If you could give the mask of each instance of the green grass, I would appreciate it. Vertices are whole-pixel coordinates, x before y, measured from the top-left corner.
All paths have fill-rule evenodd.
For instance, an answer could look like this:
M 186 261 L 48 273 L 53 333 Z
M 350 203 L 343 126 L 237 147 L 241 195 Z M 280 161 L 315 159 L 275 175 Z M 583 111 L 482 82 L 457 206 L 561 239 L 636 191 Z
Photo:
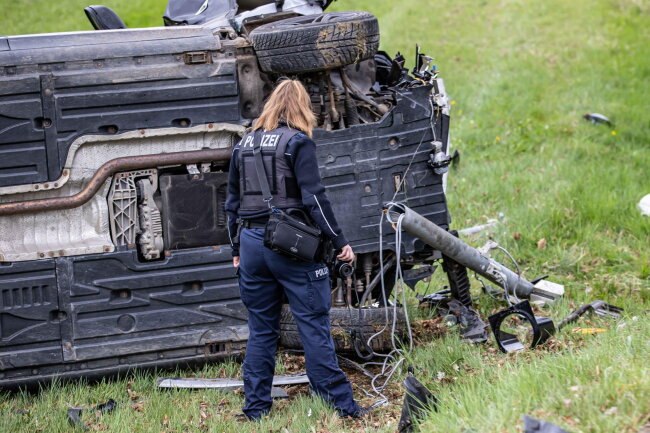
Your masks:
M 441 432 L 519 432 L 523 413 L 555 422 L 571 432 L 636 432 L 650 415 L 650 317 L 650 218 L 640 216 L 635 204 L 650 191 L 650 3 L 642 0 L 551 1 L 513 0 L 445 2 L 338 0 L 333 10 L 367 10 L 379 16 L 382 33 L 381 47 L 392 55 L 401 50 L 411 65 L 416 41 L 425 53 L 434 56 L 452 99 L 452 145 L 461 151 L 462 162 L 449 176 L 448 199 L 456 229 L 476 224 L 503 212 L 507 221 L 468 240 L 477 247 L 490 236 L 513 253 L 529 278 L 545 274 L 568 287 L 565 301 L 541 313 L 558 320 L 584 300 L 601 299 L 626 308 L 625 318 L 618 322 L 589 318 L 575 325 L 607 328 L 607 332 L 591 336 L 572 334 L 568 330 L 543 347 L 528 352 L 504 356 L 491 345 L 475 346 L 459 342 L 454 333 L 421 342 L 410 357 L 419 377 L 440 397 L 440 410 L 427 416 L 422 431 Z M 394 383 L 392 404 L 360 422 L 338 420 L 323 403 L 301 394 L 280 405 L 261 425 L 235 424 L 233 417 L 240 409 L 241 395 L 182 391 L 164 392 L 154 389 L 154 373 L 92 385 L 68 384 L 53 386 L 37 394 L 6 394 L 0 398 L 0 432 L 68 431 L 64 409 L 71 405 L 91 406 L 112 397 L 125 405 L 109 415 L 88 419 L 109 431 L 178 432 L 195 431 L 288 432 L 395 431 L 400 401 L 400 387 Z M 0 32 L 8 34 L 89 29 L 79 1 L 22 1 L 20 6 L 1 0 Z M 120 14 L 129 26 L 159 26 L 166 2 L 106 2 Z M 235 361 L 177 375 L 219 376 L 237 374 L 239 366 Z M 612 117 L 616 127 L 588 124 L 580 116 L 594 110 Z M 143 399 L 141 411 L 134 409 L 125 387 L 132 380 L 132 389 Z M 479 308 L 485 316 L 499 306 L 492 300 L 479 300 Z M 548 247 L 539 250 L 536 243 L 544 237 Z M 207 417 L 201 428 L 201 409 Z M 431 288 L 443 282 L 438 276 Z

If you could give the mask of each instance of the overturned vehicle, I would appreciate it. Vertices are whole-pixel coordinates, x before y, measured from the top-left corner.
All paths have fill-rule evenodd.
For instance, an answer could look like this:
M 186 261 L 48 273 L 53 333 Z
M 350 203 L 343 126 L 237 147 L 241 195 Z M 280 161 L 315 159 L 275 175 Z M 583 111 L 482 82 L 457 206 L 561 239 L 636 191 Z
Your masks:
M 373 331 L 373 318 L 384 320 L 384 304 L 380 281 L 394 282 L 397 259 L 405 269 L 422 264 L 410 278 L 426 278 L 426 266 L 442 259 L 454 296 L 470 306 L 466 269 L 411 234 L 403 233 L 397 258 L 394 231 L 381 215 L 384 202 L 400 201 L 446 231 L 450 222 L 444 191 L 444 174 L 450 161 L 448 153 L 449 106 L 443 83 L 429 57 L 416 53 L 416 66 L 409 72 L 401 55 L 392 58 L 379 50 L 378 20 L 367 12 L 324 12 L 330 1 L 225 1 L 170 1 L 162 28 L 130 29 L 108 8 L 93 6 L 85 10 L 97 31 L 0 37 L 0 386 L 26 385 L 53 378 L 97 377 L 137 367 L 163 367 L 222 358 L 243 352 L 247 338 L 246 311 L 241 302 L 229 246 L 224 205 L 231 148 L 258 115 L 276 80 L 285 74 L 299 78 L 308 89 L 319 125 L 314 133 L 321 174 L 340 225 L 358 256 L 353 266 L 340 265 L 332 271 L 333 326 L 345 329 L 351 307 L 360 336 Z M 282 342 L 291 347 L 300 345 L 290 315 L 284 315 Z M 348 338 L 336 339 L 339 349 L 350 350 Z

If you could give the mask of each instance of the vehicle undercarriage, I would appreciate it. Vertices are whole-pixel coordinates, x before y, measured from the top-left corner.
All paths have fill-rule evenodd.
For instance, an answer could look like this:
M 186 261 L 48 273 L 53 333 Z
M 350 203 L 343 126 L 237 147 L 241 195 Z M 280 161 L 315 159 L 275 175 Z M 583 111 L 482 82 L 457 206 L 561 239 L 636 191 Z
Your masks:
M 229 152 L 259 113 L 274 83 L 284 75 L 297 76 L 307 87 L 318 122 L 314 135 L 321 174 L 337 218 L 359 258 L 350 269 L 338 269 L 331 283 L 334 309 L 356 308 L 371 317 L 383 308 L 380 268 L 386 281 L 395 280 L 396 248 L 392 226 L 381 218 L 385 202 L 401 201 L 446 231 L 450 223 L 445 197 L 444 178 L 448 163 L 449 105 L 444 85 L 428 57 L 417 52 L 415 69 L 407 71 L 404 57 L 378 52 L 379 28 L 370 13 L 301 14 L 290 8 L 269 14 L 248 13 L 271 2 L 259 2 L 246 11 L 193 25 L 5 37 L 0 38 L 0 251 L 0 385 L 23 385 L 53 378 L 98 377 L 136 367 L 162 367 L 221 358 L 241 353 L 247 340 L 246 311 L 241 302 L 230 253 L 224 208 Z M 401 267 L 428 266 L 443 255 L 406 232 L 399 247 Z M 468 290 L 462 270 L 448 273 L 460 296 Z M 294 49 L 285 48 L 295 28 L 303 33 Z M 274 31 L 284 35 L 278 46 L 272 45 Z M 287 6 L 304 7 L 306 2 L 286 2 Z M 342 338 L 339 349 L 352 349 Z M 330 39 L 309 40 L 309 34 Z M 453 261 L 446 259 L 446 269 L 453 269 Z M 282 325 L 290 331 L 289 317 Z M 185 24 L 168 17 L 171 24 Z M 305 50 L 316 53 L 306 59 Z

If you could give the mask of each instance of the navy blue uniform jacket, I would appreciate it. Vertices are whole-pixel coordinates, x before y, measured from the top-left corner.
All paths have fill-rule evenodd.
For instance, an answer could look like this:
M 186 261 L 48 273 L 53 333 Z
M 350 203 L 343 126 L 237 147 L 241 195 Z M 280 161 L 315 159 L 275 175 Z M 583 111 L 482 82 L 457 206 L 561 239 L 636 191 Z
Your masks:
M 322 231 L 326 235 L 331 239 L 335 248 L 339 249 L 348 244 L 348 242 L 337 223 L 320 176 L 316 154 L 316 146 L 313 140 L 301 132 L 290 139 L 285 156 L 288 160 L 289 165 L 293 167 L 294 175 L 301 192 L 302 202 L 305 208 Z M 239 214 L 240 199 L 239 166 L 238 154 L 241 142 L 233 148 L 229 171 L 228 192 L 225 207 L 228 217 L 228 228 L 234 257 L 239 255 L 239 245 L 233 243 L 237 229 L 237 218 L 252 219 L 264 218 L 268 216 L 267 210 L 250 214 Z

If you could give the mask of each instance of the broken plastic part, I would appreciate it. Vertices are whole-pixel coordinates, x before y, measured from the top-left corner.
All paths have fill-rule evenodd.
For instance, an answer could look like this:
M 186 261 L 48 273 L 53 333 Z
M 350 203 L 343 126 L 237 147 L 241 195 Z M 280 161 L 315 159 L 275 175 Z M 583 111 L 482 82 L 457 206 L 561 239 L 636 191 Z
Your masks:
M 440 315 L 444 317 L 445 322 L 452 322 L 451 316 L 455 317 L 455 324 L 461 325 L 461 335 L 463 339 L 476 343 L 487 341 L 488 335 L 486 330 L 487 326 L 481 319 L 477 311 L 472 307 L 463 305 L 460 300 L 454 299 L 450 297 L 442 295 L 443 291 L 421 297 L 417 297 L 420 301 L 420 305 L 427 303 L 433 307 L 437 307 Z
M 530 298 L 531 303 L 542 305 L 555 302 L 564 295 L 565 291 L 563 285 L 555 283 L 543 279 L 535 283 Z
M 416 297 L 419 301 L 421 305 L 427 302 L 432 307 L 439 307 L 442 302 L 446 302 L 449 298 L 449 296 L 444 296 L 451 293 L 451 289 L 446 289 L 427 295 L 421 296 L 423 295 L 416 295 Z
M 558 324 L 558 330 L 563 328 L 567 324 L 574 322 L 580 317 L 586 313 L 591 311 L 600 316 L 609 316 L 618 319 L 624 310 L 622 308 L 611 305 L 601 300 L 597 300 L 590 303 L 583 305 L 571 313 Z
M 454 167 L 456 167 L 460 165 L 460 161 L 461 157 L 459 150 L 456 149 L 452 155 L 451 158 L 451 162 Z
M 650 216 L 650 194 L 647 194 L 641 199 L 637 205 L 638 208 L 643 216 Z
M 558 426 L 548 422 L 539 420 L 526 416 L 524 416 L 524 433 L 569 433 L 563 429 Z
M 418 419 L 428 410 L 437 410 L 437 398 L 422 384 L 413 376 L 408 375 L 403 383 L 406 391 L 400 419 L 398 426 L 398 432 L 402 433 L 413 432 L 413 422 Z
M 412 269 L 406 270 L 402 272 L 403 278 L 403 282 L 414 291 L 418 282 L 424 279 L 430 277 L 434 273 L 437 268 L 437 265 L 423 265 L 416 269 Z
M 538 345 L 544 343 L 549 337 L 555 333 L 555 326 L 551 319 L 535 316 L 528 300 L 525 300 L 517 304 L 494 314 L 488 318 L 489 323 L 494 335 L 497 345 L 502 352 L 506 353 L 519 350 L 526 349 L 526 341 L 521 341 L 513 329 L 504 329 L 506 322 L 510 318 L 518 319 L 527 323 L 531 327 L 529 332 L 533 335 L 521 335 L 522 339 L 528 338 L 528 348 L 533 348 Z
M 583 115 L 583 118 L 588 121 L 590 121 L 594 124 L 599 123 L 608 124 L 606 125 L 612 126 L 613 125 L 610 119 L 605 116 L 605 115 L 598 113 L 588 113 Z
M 112 411 L 118 406 L 117 402 L 112 399 L 110 399 L 106 402 L 98 405 L 92 408 L 67 408 L 67 414 L 68 420 L 71 425 L 78 427 L 85 427 L 81 419 L 83 412 L 88 410 L 93 411 L 98 411 L 102 413 L 107 413 Z

